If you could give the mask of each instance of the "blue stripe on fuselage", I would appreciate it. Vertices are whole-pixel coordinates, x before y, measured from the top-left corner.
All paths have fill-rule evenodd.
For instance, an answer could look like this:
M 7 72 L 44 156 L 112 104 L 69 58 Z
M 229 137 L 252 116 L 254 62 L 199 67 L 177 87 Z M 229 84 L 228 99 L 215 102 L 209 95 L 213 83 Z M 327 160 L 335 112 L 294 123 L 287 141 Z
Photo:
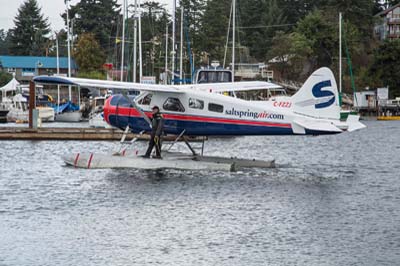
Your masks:
M 223 136 L 224 135 L 290 135 L 294 133 L 291 128 L 268 126 L 259 126 L 245 125 L 221 123 L 187 121 L 164 119 L 164 133 L 178 135 L 184 130 L 186 135 L 198 136 L 219 135 Z M 151 131 L 151 130 L 146 121 L 140 117 L 133 117 L 109 115 L 109 122 L 114 126 L 123 129 L 128 125 L 133 132 L 137 133 L 143 131 Z

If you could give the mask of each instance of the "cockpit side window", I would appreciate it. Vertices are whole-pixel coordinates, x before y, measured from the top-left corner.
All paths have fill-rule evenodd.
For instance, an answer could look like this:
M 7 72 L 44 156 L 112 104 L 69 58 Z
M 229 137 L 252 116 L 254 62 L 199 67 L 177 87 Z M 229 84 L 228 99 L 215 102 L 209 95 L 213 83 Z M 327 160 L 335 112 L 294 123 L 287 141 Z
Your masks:
M 165 101 L 163 105 L 163 109 L 167 111 L 184 112 L 185 110 L 182 104 L 178 98 L 176 98 L 170 97 Z
M 196 109 L 198 109 L 203 110 L 204 108 L 204 101 L 197 99 L 193 98 L 189 98 L 189 108 Z
M 141 105 L 150 105 L 151 101 L 153 95 L 151 94 L 147 94 L 146 96 L 141 99 L 140 99 L 138 103 Z
M 224 109 L 225 108 L 221 105 L 213 103 L 209 103 L 208 106 L 208 110 L 212 112 L 215 112 L 222 113 Z

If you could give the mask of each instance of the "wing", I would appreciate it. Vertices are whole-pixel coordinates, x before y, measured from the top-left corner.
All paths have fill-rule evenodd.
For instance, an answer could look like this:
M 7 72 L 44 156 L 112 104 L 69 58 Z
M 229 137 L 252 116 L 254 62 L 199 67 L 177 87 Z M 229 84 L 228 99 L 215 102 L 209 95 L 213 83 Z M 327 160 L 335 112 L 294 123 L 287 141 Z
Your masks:
M 181 90 L 174 86 L 162 85 L 150 84 L 146 84 L 127 82 L 123 82 L 103 80 L 90 79 L 78 78 L 72 78 L 60 76 L 37 76 L 33 78 L 34 82 L 38 84 L 49 85 L 67 85 L 84 87 L 89 88 L 100 88 L 115 89 L 128 90 L 149 91 L 179 93 L 185 93 Z
M 198 90 L 208 92 L 218 93 L 223 92 L 249 91 L 253 90 L 270 89 L 274 89 L 283 88 L 280 86 L 269 82 L 257 81 L 253 81 L 251 82 L 246 82 L 224 83 L 212 83 L 200 84 L 188 85 L 184 85 L 178 86 L 181 88 Z

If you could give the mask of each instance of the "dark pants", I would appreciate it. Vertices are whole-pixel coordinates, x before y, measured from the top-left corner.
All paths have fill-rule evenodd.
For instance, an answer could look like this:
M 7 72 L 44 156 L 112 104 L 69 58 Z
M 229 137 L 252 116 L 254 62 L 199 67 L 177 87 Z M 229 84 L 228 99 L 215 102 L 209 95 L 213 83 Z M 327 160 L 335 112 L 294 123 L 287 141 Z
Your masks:
M 146 152 L 145 156 L 150 156 L 152 151 L 155 145 L 156 151 L 156 157 L 161 157 L 161 139 L 162 138 L 158 137 L 158 142 L 155 141 L 155 136 L 151 136 L 151 137 L 148 148 Z

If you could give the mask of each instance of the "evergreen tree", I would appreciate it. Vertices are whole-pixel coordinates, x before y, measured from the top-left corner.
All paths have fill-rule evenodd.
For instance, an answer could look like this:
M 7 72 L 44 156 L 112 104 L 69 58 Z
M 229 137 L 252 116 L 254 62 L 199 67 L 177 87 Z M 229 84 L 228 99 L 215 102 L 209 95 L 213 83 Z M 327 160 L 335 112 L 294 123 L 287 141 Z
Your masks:
M 248 47 L 250 51 L 250 55 L 254 56 L 259 61 L 264 61 L 267 54 L 271 46 L 272 40 L 277 30 L 282 29 L 288 29 L 285 27 L 277 27 L 277 25 L 282 25 L 286 23 L 286 18 L 282 10 L 278 6 L 278 0 L 250 0 L 248 1 L 243 1 L 241 8 L 241 24 L 243 35 L 243 44 Z
M 29 55 L 42 56 L 46 54 L 48 43 L 48 38 L 47 36 L 50 32 L 48 21 L 48 19 L 43 16 L 36 0 L 27 0 L 19 7 L 17 15 L 14 20 L 15 26 L 11 31 L 10 44 L 9 50 L 11 55 Z
M 180 4 L 184 9 L 184 28 L 187 32 L 191 43 L 191 47 L 194 53 L 198 53 L 201 49 L 202 42 L 201 33 L 201 23 L 205 8 L 206 4 L 206 0 L 180 0 Z M 180 9 L 178 13 L 180 14 Z
M 278 4 L 282 11 L 285 15 L 289 24 L 293 24 L 297 23 L 300 19 L 304 18 L 307 14 L 317 8 L 321 8 L 326 2 L 326 0 L 278 0 Z
M 93 33 L 102 48 L 106 50 L 114 44 L 114 37 L 116 36 L 118 19 L 120 21 L 120 7 L 117 3 L 117 0 L 81 0 L 75 5 L 70 7 L 69 13 L 70 19 L 73 22 L 74 34 L 79 35 L 86 33 Z M 66 16 L 65 12 L 62 16 L 66 23 Z
M 374 51 L 373 62 L 369 73 L 374 79 L 376 87 L 381 86 L 389 86 L 391 97 L 400 97 L 400 65 L 397 58 L 400 58 L 400 40 L 392 40 L 394 41 L 387 40 L 380 46 Z
M 2 70 L 1 69 L 1 61 L 0 64 L 0 87 L 2 87 L 11 81 L 13 77 L 11 74 Z
M 143 68 L 146 74 L 149 75 L 158 77 L 160 72 L 160 68 L 164 68 L 165 51 L 165 28 L 169 20 L 169 16 L 164 6 L 157 2 L 150 1 L 142 4 L 141 9 L 142 7 L 142 39 L 145 43 L 142 45 L 143 57 Z M 130 28 L 134 28 L 131 25 Z M 133 48 L 129 50 L 133 51 Z
M 352 24 L 357 25 L 361 32 L 368 38 L 372 38 L 373 29 L 374 23 L 373 12 L 374 14 L 375 1 L 371 0 L 362 1 L 358 0 L 327 0 L 324 9 L 330 14 L 337 14 L 342 11 L 344 17 L 352 23 Z
M 203 54 L 208 53 L 209 57 L 207 58 L 213 60 L 218 60 L 222 62 L 224 56 L 224 52 L 226 40 L 226 35 L 228 27 L 229 21 L 229 17 L 231 4 L 232 0 L 209 0 L 206 5 L 204 13 L 200 22 L 201 30 L 201 44 L 200 49 Z
M 10 31 L 8 31 L 8 32 L 3 29 L 1 29 L 0 32 L 0 55 L 7 55 L 9 53 L 10 39 Z

